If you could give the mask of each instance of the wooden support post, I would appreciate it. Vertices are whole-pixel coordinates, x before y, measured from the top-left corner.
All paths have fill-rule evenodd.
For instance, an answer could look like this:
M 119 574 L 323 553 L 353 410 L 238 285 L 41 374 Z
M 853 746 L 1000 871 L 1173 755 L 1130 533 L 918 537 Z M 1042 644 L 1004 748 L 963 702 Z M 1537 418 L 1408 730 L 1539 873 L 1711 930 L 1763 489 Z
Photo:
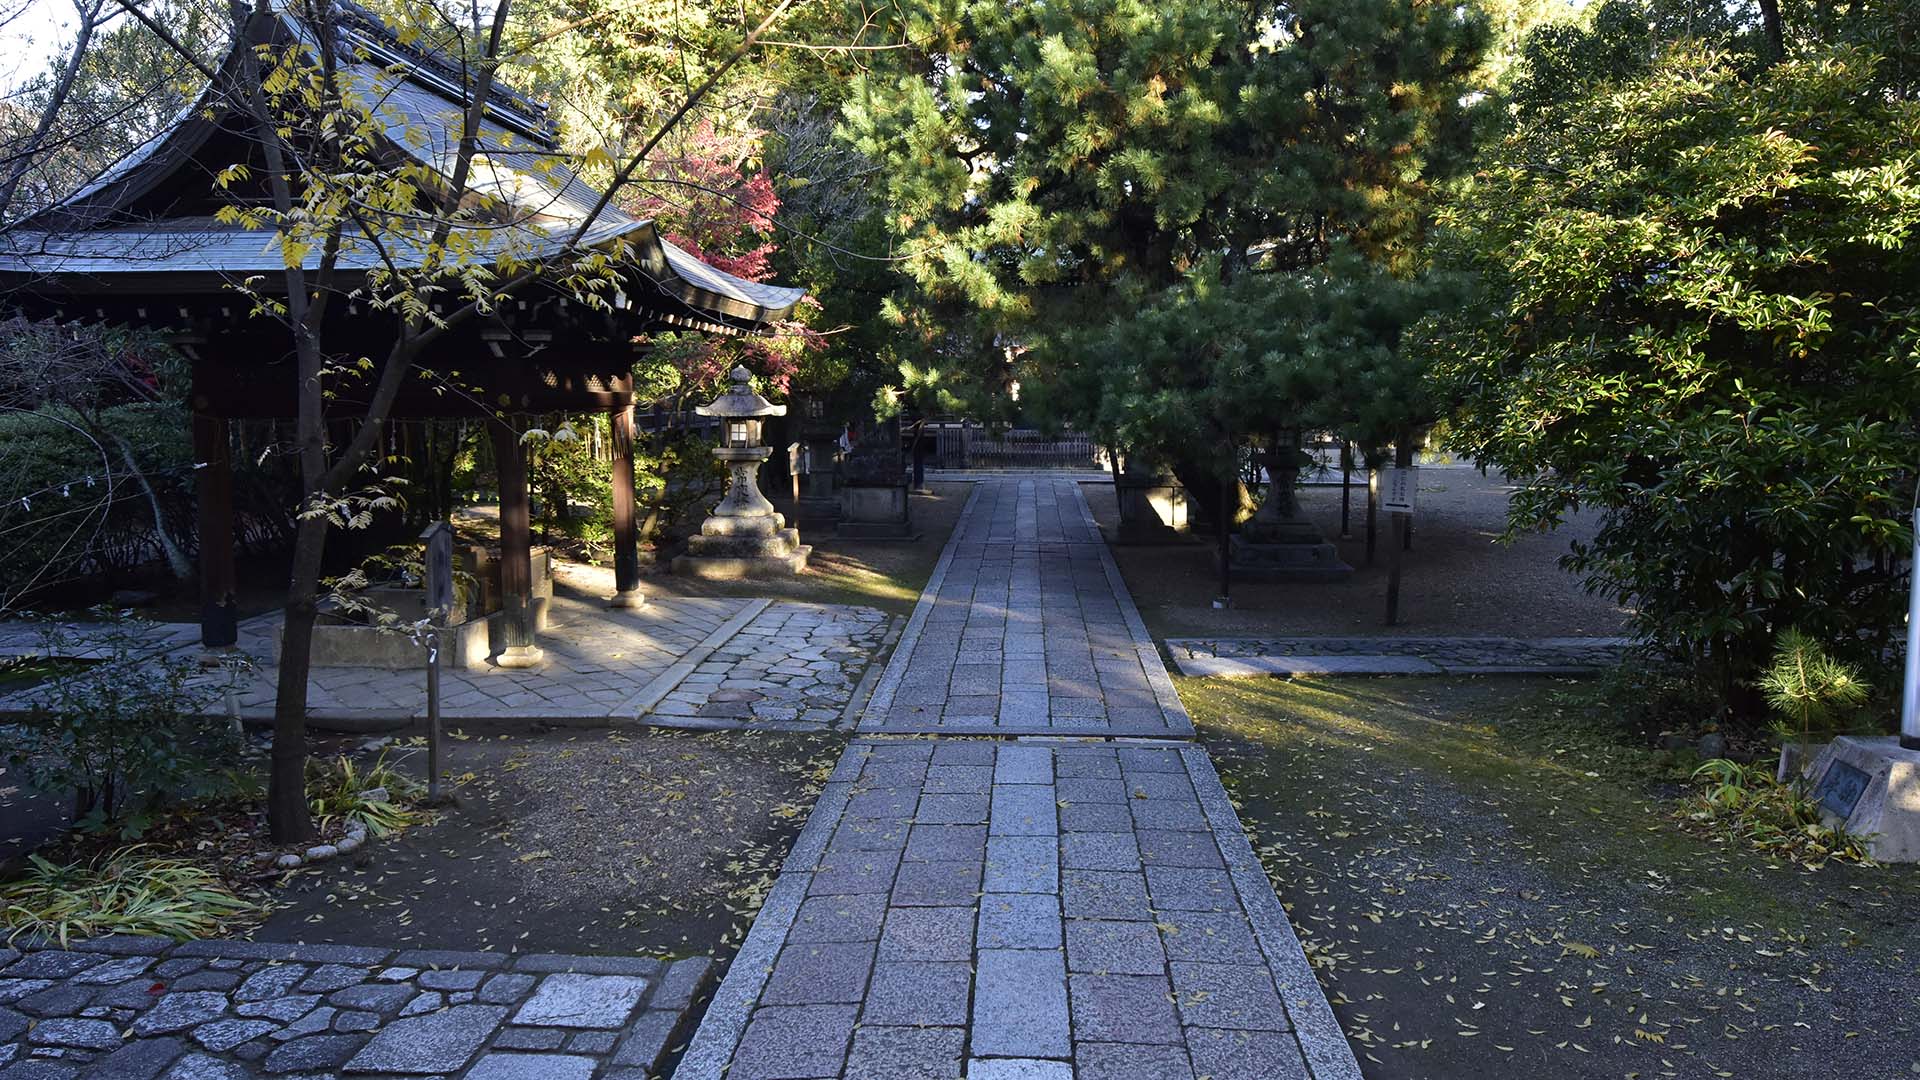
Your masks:
M 615 593 L 609 605 L 618 608 L 640 607 L 645 603 L 640 587 L 640 573 L 635 495 L 634 448 L 635 429 L 632 405 L 616 408 L 609 414 L 610 430 L 612 514 L 614 546 Z
M 542 660 L 542 652 L 535 643 L 531 557 L 530 504 L 525 452 L 514 426 L 497 417 L 489 420 L 499 484 L 500 564 L 503 646 L 495 660 L 503 667 L 530 667 Z
M 227 419 L 196 410 L 192 419 L 192 437 L 196 484 L 202 629 L 201 644 L 206 647 L 228 647 L 236 644 L 238 613 L 236 596 L 235 535 L 231 452 Z

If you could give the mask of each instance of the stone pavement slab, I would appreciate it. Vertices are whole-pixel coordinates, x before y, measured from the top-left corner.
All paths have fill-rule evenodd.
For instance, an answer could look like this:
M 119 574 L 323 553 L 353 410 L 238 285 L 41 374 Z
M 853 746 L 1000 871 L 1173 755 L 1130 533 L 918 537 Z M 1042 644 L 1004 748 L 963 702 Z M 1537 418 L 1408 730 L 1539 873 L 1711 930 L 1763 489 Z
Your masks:
M 980 480 L 865 710 L 859 730 L 870 733 L 1088 734 L 1185 737 L 1193 729 L 1076 483 L 1054 476 Z
M 760 1077 L 1063 1077 L 1353 1080 L 1355 1061 L 1203 749 L 1189 744 L 1057 739 L 993 740 L 861 738 L 846 750 L 676 1073 L 678 1080 Z M 953 822 L 946 787 L 974 788 L 990 777 L 988 806 L 962 823 Z M 1148 809 L 1146 814 L 1075 816 L 1082 806 Z
M 1166 645 L 1181 673 L 1193 677 L 1244 677 L 1309 675 L 1592 674 L 1621 664 L 1632 640 L 1618 637 L 1562 637 L 1529 639 L 1498 637 L 1294 637 L 1286 638 L 1168 638 Z
M 685 1032 L 692 1004 L 712 975 L 709 959 L 426 951 L 208 940 L 179 945 L 157 938 L 107 937 L 60 948 L 0 949 L 0 1075 L 75 1080 L 236 1080 L 288 1074 L 387 1077 L 429 1076 L 463 1080 L 555 1080 L 647 1076 Z

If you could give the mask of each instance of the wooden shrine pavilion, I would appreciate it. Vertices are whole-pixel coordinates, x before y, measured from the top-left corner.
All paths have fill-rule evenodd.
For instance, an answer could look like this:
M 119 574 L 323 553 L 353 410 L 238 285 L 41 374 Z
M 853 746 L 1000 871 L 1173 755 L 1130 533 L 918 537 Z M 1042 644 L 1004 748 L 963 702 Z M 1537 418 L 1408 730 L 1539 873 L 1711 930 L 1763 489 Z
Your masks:
M 0 306 L 27 317 L 139 326 L 161 331 L 192 363 L 193 452 L 196 464 L 204 643 L 217 646 L 234 641 L 235 583 L 230 421 L 293 417 L 297 379 L 291 334 L 283 321 L 259 314 L 239 283 L 269 295 L 285 288 L 284 255 L 269 233 L 219 221 L 220 209 L 267 196 L 232 180 L 231 165 L 250 164 L 253 178 L 267 175 L 250 118 L 233 103 L 250 51 L 263 44 L 331 50 L 345 86 L 370 103 L 384 128 L 382 152 L 400 166 L 423 167 L 450 191 L 458 140 L 475 90 L 456 61 L 400 39 L 379 17 L 339 0 L 324 29 L 262 4 L 247 17 L 214 81 L 174 123 L 80 190 L 0 236 Z M 649 334 L 669 330 L 737 335 L 763 333 L 792 310 L 804 291 L 748 281 L 719 271 L 661 237 L 653 222 L 626 215 L 568 169 L 547 107 L 497 86 L 488 95 L 467 203 L 482 208 L 465 241 L 489 259 L 521 266 L 594 248 L 610 257 L 619 279 L 610 307 L 582 304 L 549 280 L 537 279 L 486 315 L 466 320 L 427 345 L 392 410 L 391 419 L 472 418 L 488 420 L 498 465 L 501 511 L 501 585 L 509 651 L 533 659 L 529 495 L 517 414 L 604 411 L 612 418 L 616 604 L 637 602 L 639 564 L 633 479 L 633 365 Z M 385 356 L 396 332 L 393 315 L 373 309 L 351 291 L 388 259 L 421 261 L 417 250 L 348 242 L 338 259 L 336 293 L 321 333 L 326 353 L 344 363 Z M 364 415 L 375 374 L 328 378 L 329 413 L 345 420 Z

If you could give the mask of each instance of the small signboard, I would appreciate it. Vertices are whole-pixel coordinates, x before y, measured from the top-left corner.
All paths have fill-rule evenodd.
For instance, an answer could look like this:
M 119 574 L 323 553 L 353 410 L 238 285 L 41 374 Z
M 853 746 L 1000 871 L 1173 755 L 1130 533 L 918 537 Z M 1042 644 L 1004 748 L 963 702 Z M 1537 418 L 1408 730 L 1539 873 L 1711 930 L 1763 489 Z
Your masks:
M 1843 822 L 1851 818 L 1858 803 L 1871 781 L 1868 773 L 1852 765 L 1839 761 L 1833 761 L 1814 790 L 1814 799 L 1824 809 L 1833 814 Z
M 1379 509 L 1393 513 L 1412 513 L 1415 509 L 1418 469 L 1394 467 L 1378 470 L 1378 487 Z
M 452 532 L 449 523 L 439 522 L 428 527 L 420 537 L 425 543 L 424 571 L 427 608 L 438 619 L 444 618 L 454 604 Z

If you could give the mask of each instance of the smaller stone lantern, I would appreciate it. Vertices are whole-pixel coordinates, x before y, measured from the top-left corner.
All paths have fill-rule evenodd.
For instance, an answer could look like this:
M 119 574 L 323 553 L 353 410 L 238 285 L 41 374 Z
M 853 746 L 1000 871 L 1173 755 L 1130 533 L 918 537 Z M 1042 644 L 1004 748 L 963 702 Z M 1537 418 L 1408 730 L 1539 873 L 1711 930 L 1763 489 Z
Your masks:
M 710 404 L 696 408 L 696 413 L 722 420 L 721 444 L 712 451 L 732 473 L 727 493 L 704 522 L 700 534 L 689 538 L 686 553 L 673 560 L 674 573 L 709 579 L 724 579 L 792 575 L 805 568 L 811 548 L 799 543 L 798 529 L 790 528 L 758 488 L 757 471 L 772 453 L 761 441 L 762 418 L 785 415 L 786 407 L 772 404 L 752 390 L 747 369 L 737 366 L 731 372 L 732 386 Z

